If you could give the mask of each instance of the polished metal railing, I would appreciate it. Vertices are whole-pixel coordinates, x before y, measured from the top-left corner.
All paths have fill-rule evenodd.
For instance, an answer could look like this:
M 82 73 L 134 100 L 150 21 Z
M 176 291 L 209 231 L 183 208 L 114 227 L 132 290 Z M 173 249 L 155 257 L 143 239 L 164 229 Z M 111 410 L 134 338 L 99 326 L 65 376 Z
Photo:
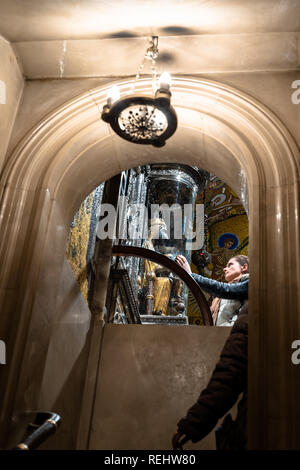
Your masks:
M 28 425 L 28 435 L 17 445 L 12 450 L 34 450 L 39 446 L 50 436 L 55 433 L 59 426 L 61 422 L 61 418 L 58 414 L 51 412 L 37 412 L 34 421 Z

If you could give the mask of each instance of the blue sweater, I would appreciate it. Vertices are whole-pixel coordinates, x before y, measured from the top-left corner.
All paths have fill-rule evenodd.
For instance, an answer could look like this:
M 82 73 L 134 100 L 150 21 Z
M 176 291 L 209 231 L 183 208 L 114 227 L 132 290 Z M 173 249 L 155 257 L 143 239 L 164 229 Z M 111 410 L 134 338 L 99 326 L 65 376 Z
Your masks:
M 248 279 L 240 282 L 230 283 L 225 283 L 221 282 L 193 273 L 192 272 L 192 276 L 201 288 L 210 294 L 217 297 L 225 299 L 236 299 L 242 301 L 248 299 Z

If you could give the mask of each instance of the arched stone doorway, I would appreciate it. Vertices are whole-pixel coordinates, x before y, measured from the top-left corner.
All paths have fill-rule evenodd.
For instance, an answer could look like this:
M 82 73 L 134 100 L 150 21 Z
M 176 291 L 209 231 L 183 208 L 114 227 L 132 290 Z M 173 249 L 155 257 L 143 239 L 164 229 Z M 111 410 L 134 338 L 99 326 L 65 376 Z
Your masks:
M 292 138 L 282 123 L 266 108 L 247 95 L 222 84 L 200 79 L 176 77 L 173 87 L 173 103 L 177 110 L 180 124 L 176 133 L 163 149 L 144 148 L 120 141 L 99 118 L 108 87 L 102 87 L 84 94 L 64 105 L 41 121 L 21 142 L 10 158 L 2 179 L 1 207 L 3 224 L 1 246 L 3 263 L 1 276 L 4 282 L 2 306 L 7 315 L 1 334 L 11 350 L 10 367 L 5 369 L 2 376 L 3 403 L 1 421 L 5 429 L 12 413 L 35 407 L 43 372 L 51 322 L 51 313 L 56 309 L 55 294 L 62 265 L 68 224 L 81 201 L 96 185 L 125 169 L 145 163 L 169 161 L 201 166 L 221 177 L 239 194 L 239 176 L 242 170 L 248 181 L 251 252 L 249 375 L 249 447 L 262 449 L 296 448 L 300 410 L 297 401 L 297 387 L 299 374 L 290 359 L 292 341 L 300 335 L 298 315 L 300 304 L 299 291 L 300 271 L 292 259 L 299 259 L 298 213 L 299 209 L 298 188 L 299 169 L 296 164 L 297 148 Z M 136 92 L 147 92 L 150 82 L 143 79 Z M 120 81 L 119 86 L 124 93 L 130 88 L 131 81 Z M 32 359 L 33 350 L 39 350 L 38 359 Z M 12 322 L 8 316 L 14 312 Z

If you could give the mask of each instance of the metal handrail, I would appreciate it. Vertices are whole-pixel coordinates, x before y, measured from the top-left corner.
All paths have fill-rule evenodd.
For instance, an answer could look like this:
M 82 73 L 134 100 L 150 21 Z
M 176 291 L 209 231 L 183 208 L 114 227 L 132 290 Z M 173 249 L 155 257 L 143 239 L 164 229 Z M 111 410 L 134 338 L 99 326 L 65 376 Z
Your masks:
M 195 299 L 202 314 L 204 323 L 206 325 L 213 325 L 213 321 L 210 309 L 206 299 L 202 291 L 197 283 L 189 273 L 176 262 L 164 255 L 152 250 L 140 247 L 120 245 L 114 245 L 112 248 L 112 256 L 130 256 L 148 259 L 167 268 L 173 272 L 183 280 L 191 291 Z
M 61 422 L 61 418 L 58 414 L 51 412 L 37 412 L 35 418 L 34 422 L 28 425 L 28 430 L 30 433 L 22 442 L 15 446 L 12 450 L 34 450 L 39 446 L 51 435 L 55 433 L 59 426 Z

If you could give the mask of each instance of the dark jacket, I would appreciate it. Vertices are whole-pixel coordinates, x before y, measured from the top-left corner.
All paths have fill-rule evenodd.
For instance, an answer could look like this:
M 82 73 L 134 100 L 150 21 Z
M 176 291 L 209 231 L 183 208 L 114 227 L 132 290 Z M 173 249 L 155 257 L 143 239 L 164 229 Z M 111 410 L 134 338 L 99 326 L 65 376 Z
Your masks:
M 219 419 L 223 417 L 233 406 L 242 392 L 246 393 L 247 385 L 247 356 L 248 334 L 248 310 L 247 305 L 244 305 L 231 331 L 222 351 L 218 362 L 207 386 L 202 392 L 196 403 L 189 409 L 186 417 L 180 420 L 178 424 L 179 431 L 187 436 L 193 442 L 197 442 L 206 436 L 216 425 Z M 239 405 L 238 417 L 235 423 L 234 430 L 232 425 L 231 427 L 234 435 L 232 440 L 238 440 L 238 442 L 226 444 L 226 449 L 239 449 L 245 447 L 246 439 L 246 397 L 244 396 Z M 226 417 L 224 424 L 228 423 L 231 419 Z
M 210 294 L 217 297 L 225 299 L 237 299 L 242 301 L 248 299 L 248 279 L 240 282 L 232 283 L 225 283 L 221 282 L 193 273 L 192 272 L 192 276 L 199 286 Z

